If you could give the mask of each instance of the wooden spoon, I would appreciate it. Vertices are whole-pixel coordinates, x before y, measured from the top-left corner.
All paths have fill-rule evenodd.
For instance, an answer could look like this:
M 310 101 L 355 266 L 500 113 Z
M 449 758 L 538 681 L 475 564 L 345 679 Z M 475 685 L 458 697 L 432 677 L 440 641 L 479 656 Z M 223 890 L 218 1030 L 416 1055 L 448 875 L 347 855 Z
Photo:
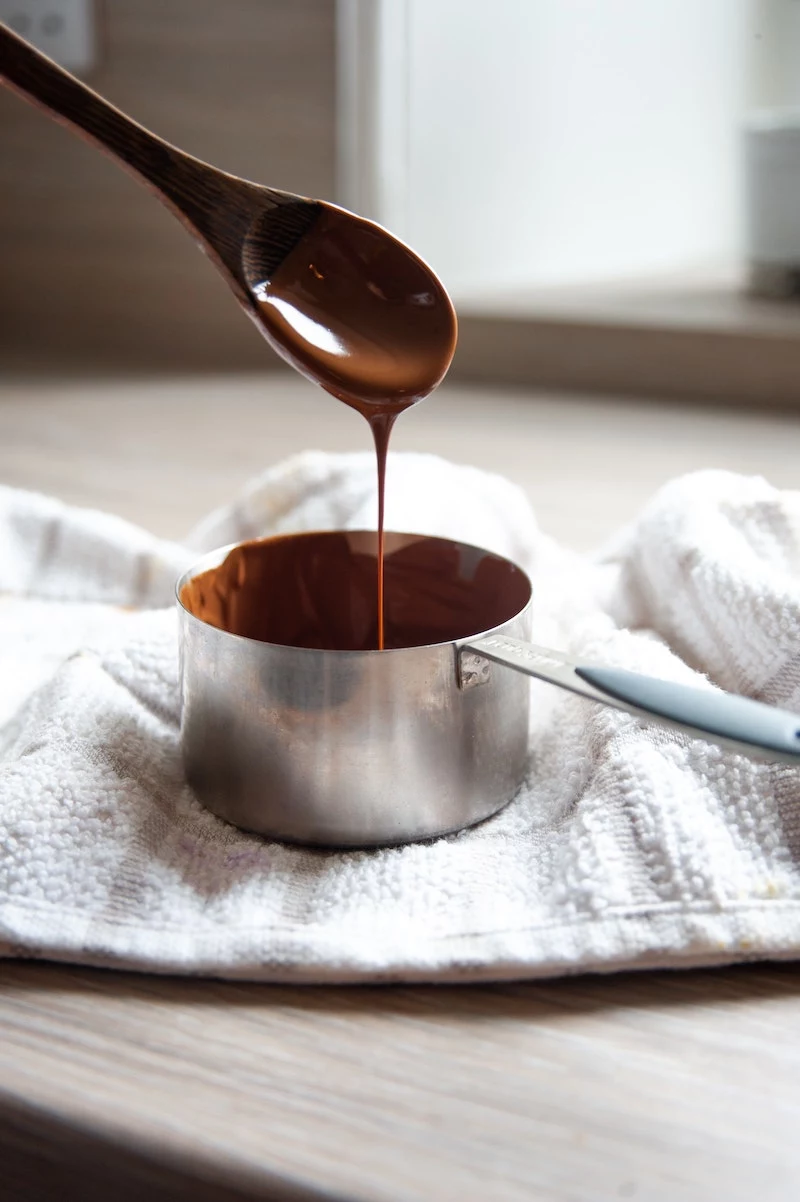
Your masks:
M 194 236 L 274 349 L 298 370 L 362 412 L 374 406 L 399 412 L 432 391 L 447 371 L 455 348 L 456 324 L 453 306 L 437 277 L 414 253 L 382 228 L 329 203 L 261 186 L 221 171 L 181 151 L 144 129 L 6 27 L 0 24 L 0 78 L 15 91 L 98 145 L 148 186 Z

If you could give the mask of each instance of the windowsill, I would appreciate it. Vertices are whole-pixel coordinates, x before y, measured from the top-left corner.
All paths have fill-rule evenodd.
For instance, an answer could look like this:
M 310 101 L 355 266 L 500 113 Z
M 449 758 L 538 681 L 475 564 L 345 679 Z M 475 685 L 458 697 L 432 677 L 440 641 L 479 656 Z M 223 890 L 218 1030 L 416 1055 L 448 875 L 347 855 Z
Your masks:
M 458 299 L 459 343 L 451 375 L 455 379 L 608 395 L 699 400 L 753 407 L 800 408 L 800 303 L 754 299 L 729 282 L 661 282 L 645 285 L 563 289 Z M 114 328 L 105 327 L 102 340 L 89 331 L 83 343 L 73 339 L 40 348 L 36 339 L 11 341 L 3 346 L 3 377 L 23 379 L 171 375 L 289 370 L 255 336 L 231 342 L 219 329 L 215 337 L 159 340 L 137 326 L 135 339 L 128 334 L 114 341 Z
M 788 407 L 800 406 L 800 304 L 749 297 L 735 282 L 709 280 L 513 292 L 478 298 L 464 298 L 459 302 L 460 342 L 453 373 L 460 377 L 530 385 L 713 400 L 722 402 Z

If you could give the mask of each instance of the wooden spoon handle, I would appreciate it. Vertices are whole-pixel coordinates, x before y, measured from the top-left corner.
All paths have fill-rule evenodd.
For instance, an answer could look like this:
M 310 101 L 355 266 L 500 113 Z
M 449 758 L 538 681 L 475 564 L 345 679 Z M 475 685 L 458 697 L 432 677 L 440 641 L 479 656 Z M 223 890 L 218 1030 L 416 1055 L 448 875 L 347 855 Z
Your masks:
M 229 270 L 237 269 L 241 235 L 256 208 L 253 195 L 256 188 L 184 153 L 135 122 L 4 25 L 0 24 L 0 79 L 13 90 L 98 146 L 149 187 L 191 231 L 211 247 Z
M 125 115 L 83 83 L 6 27 L 0 24 L 0 76 L 6 84 L 23 97 L 46 110 L 61 122 L 76 129 L 135 173 L 160 190 L 164 190 L 177 173 L 194 170 L 194 161 Z

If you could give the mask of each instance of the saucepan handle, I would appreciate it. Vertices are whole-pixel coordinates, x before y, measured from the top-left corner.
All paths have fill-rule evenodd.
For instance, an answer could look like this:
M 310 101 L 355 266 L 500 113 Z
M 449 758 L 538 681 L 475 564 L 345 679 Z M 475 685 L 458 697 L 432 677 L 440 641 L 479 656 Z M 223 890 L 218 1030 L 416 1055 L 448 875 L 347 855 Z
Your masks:
M 622 669 L 574 662 L 561 654 L 505 635 L 495 635 L 461 644 L 460 655 L 475 655 L 512 668 L 607 705 L 621 709 L 668 727 L 727 746 L 751 756 L 800 766 L 800 715 L 733 694 L 666 681 Z

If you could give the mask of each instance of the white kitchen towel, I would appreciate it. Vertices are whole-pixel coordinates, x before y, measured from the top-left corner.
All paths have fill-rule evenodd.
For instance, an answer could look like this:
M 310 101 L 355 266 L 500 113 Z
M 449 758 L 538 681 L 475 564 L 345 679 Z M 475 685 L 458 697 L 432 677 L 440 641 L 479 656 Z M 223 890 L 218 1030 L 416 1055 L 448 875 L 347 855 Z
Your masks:
M 534 684 L 530 774 L 522 792 L 502 813 L 471 830 L 424 844 L 376 851 L 330 852 L 282 846 L 239 831 L 205 812 L 182 779 L 173 581 L 199 551 L 262 532 L 374 525 L 373 456 L 308 453 L 269 471 L 228 508 L 213 514 L 181 545 L 162 542 L 118 519 L 12 489 L 0 489 L 0 953 L 147 970 L 283 981 L 485 980 L 650 966 L 682 966 L 800 955 L 800 769 L 758 762 L 659 729 L 539 683 Z M 535 580 L 535 641 L 589 658 L 707 687 L 717 685 L 800 711 L 800 494 L 723 472 L 698 473 L 667 485 L 601 556 L 579 558 L 540 533 L 524 496 L 505 480 L 426 456 L 394 455 L 390 463 L 388 525 L 478 542 L 518 560 Z

